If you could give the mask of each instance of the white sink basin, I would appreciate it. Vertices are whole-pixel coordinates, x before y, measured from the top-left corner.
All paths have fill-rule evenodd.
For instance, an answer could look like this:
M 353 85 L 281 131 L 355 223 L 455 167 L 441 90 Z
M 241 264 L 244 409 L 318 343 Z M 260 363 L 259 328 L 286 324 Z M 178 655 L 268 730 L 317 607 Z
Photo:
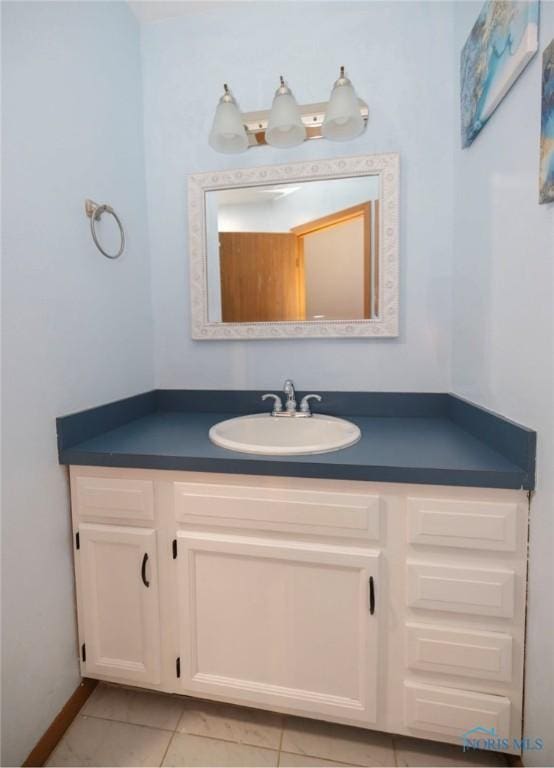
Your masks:
M 275 455 L 298 455 L 324 453 L 342 449 L 357 443 L 361 436 L 360 430 L 355 424 L 343 419 L 317 414 L 307 418 L 283 417 L 275 417 L 264 413 L 233 418 L 214 425 L 209 432 L 209 438 L 216 445 L 233 451 L 256 454 Z

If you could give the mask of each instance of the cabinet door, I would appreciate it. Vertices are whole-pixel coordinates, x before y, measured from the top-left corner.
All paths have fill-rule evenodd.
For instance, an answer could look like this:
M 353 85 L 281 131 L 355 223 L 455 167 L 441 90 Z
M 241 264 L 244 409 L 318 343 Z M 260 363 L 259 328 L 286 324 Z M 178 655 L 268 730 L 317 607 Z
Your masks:
M 318 714 L 367 723 L 375 722 L 377 705 L 377 666 L 379 595 L 378 551 L 293 541 L 282 541 L 189 531 L 178 532 L 178 587 L 180 622 L 181 692 L 312 714 Z
M 156 531 L 152 529 L 103 525 L 84 524 L 79 527 L 80 549 L 76 556 L 79 573 L 79 608 L 81 627 L 81 638 L 86 648 L 86 660 L 84 670 L 87 675 L 154 683 L 160 682 L 160 629 L 156 539 Z

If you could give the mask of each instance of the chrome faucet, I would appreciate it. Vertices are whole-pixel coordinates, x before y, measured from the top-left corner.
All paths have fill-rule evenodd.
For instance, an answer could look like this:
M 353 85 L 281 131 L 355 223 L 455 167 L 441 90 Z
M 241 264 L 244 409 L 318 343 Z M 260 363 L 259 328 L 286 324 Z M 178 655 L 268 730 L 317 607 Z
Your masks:
M 322 397 L 316 394 L 309 394 L 303 397 L 300 404 L 300 409 L 297 411 L 297 405 L 295 389 L 292 380 L 288 379 L 284 382 L 283 391 L 287 398 L 284 410 L 281 399 L 278 395 L 271 393 L 264 394 L 261 399 L 264 400 L 272 398 L 274 402 L 274 406 L 271 415 L 278 417 L 290 417 L 303 418 L 312 416 L 309 403 L 310 399 L 314 399 L 321 403 Z
M 295 389 L 292 380 L 286 379 L 283 386 L 283 391 L 287 396 L 286 406 L 286 410 L 289 415 L 294 415 L 296 412 L 296 408 L 297 404 L 295 394 Z

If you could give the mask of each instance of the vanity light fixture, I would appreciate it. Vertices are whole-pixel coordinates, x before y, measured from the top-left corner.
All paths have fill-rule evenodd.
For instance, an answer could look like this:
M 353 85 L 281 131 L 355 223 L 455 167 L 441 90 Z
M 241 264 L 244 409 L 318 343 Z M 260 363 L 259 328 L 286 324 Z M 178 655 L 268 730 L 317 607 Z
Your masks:
M 289 148 L 300 144 L 306 139 L 306 129 L 303 123 L 298 105 L 292 93 L 286 84 L 282 76 L 280 76 L 280 84 L 275 94 L 269 117 L 269 121 L 265 133 L 266 142 L 274 147 Z
M 236 101 L 229 89 L 227 84 L 224 84 L 224 92 L 217 106 L 212 127 L 209 138 L 209 143 L 212 148 L 221 153 L 231 154 L 243 152 L 249 147 L 249 141 L 245 129 L 242 116 Z
M 367 123 L 369 111 L 366 103 L 358 98 L 350 80 L 345 76 L 345 69 L 341 66 L 340 74 L 332 90 L 330 101 L 299 106 L 283 78 L 280 78 L 280 85 L 275 94 L 271 110 L 241 113 L 227 85 L 217 107 L 209 140 L 209 145 L 218 152 L 227 153 L 243 152 L 250 147 L 268 144 L 278 148 L 290 148 L 312 139 L 326 138 L 337 141 L 344 141 L 355 138 L 363 132 Z

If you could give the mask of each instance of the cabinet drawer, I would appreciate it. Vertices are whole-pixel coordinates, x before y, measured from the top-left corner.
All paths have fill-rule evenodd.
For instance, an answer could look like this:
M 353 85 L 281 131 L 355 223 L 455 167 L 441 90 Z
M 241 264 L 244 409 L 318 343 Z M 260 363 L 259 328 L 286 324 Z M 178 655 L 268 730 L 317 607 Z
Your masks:
M 518 504 L 511 502 L 492 502 L 428 498 L 407 498 L 408 518 L 408 539 L 409 543 L 497 551 L 516 551 L 516 527 Z
M 322 491 L 212 484 L 186 483 L 177 482 L 175 486 L 175 504 L 177 520 L 182 523 L 216 525 L 328 536 L 335 536 L 375 540 L 379 538 L 381 500 L 379 496 L 353 493 L 337 493 Z
M 406 627 L 406 665 L 411 669 L 506 682 L 510 682 L 512 678 L 512 636 L 502 633 L 476 631 L 454 628 L 445 629 L 438 627 L 408 623 Z
M 502 696 L 483 694 L 476 692 L 424 685 L 406 681 L 404 690 L 405 698 L 405 723 L 408 728 L 423 732 L 441 734 L 459 738 L 461 744 L 463 734 L 475 728 L 489 730 L 494 729 L 494 740 L 506 738 L 510 735 L 510 700 Z M 475 737 L 486 737 L 486 733 L 479 731 Z
M 454 567 L 443 565 L 433 565 L 416 562 L 407 562 L 407 603 L 410 607 L 452 612 L 510 618 L 514 616 L 514 571 L 497 569 L 479 569 L 471 567 Z
M 153 485 L 151 481 L 128 479 L 117 479 L 105 477 L 78 476 L 74 479 L 78 517 L 83 520 L 101 520 L 112 519 L 124 521 L 154 521 L 154 508 Z

